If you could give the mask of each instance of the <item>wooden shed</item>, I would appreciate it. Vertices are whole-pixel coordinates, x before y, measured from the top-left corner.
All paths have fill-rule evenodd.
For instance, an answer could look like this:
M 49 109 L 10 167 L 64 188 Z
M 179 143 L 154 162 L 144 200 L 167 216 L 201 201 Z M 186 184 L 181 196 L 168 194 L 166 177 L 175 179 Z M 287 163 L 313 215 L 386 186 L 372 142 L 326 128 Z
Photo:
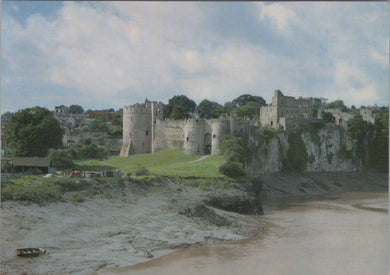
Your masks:
M 13 165 L 15 170 L 13 171 L 18 172 L 32 172 L 40 170 L 43 174 L 47 174 L 49 170 L 50 165 L 50 161 L 51 162 L 49 158 L 35 157 L 10 157 L 10 160 Z

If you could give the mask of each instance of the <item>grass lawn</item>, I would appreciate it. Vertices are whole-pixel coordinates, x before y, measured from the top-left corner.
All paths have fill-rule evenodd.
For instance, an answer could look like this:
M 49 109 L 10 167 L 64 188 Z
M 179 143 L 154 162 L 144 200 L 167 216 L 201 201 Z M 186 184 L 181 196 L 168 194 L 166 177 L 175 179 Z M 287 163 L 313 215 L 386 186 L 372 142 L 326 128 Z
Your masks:
M 144 154 L 132 155 L 128 157 L 114 157 L 99 163 L 115 167 L 125 173 L 135 173 L 139 168 L 144 167 L 149 170 L 152 174 L 169 176 L 198 177 L 219 177 L 223 176 L 218 171 L 218 167 L 224 163 L 223 156 L 211 156 L 203 160 L 197 162 L 189 163 L 190 162 L 198 160 L 201 156 L 186 155 L 180 150 L 165 150 L 150 154 Z M 93 162 L 90 165 L 96 165 L 97 163 Z

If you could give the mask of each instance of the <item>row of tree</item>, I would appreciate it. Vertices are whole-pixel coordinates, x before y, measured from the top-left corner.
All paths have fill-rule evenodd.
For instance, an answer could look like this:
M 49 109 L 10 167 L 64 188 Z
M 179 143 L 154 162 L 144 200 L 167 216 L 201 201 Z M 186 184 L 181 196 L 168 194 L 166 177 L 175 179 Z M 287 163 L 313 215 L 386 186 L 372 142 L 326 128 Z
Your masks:
M 237 114 L 241 118 L 246 117 L 253 118 L 259 115 L 260 107 L 266 105 L 265 100 L 261 97 L 248 94 L 243 94 L 232 101 L 226 102 L 223 106 L 216 102 L 205 99 L 197 105 L 194 101 L 183 95 L 176 96 L 172 97 L 164 107 L 164 118 L 181 119 L 185 119 L 190 117 L 191 113 L 198 112 L 199 116 L 206 119 L 217 118 L 223 114 L 232 112 Z
M 59 107 L 64 107 L 68 108 L 68 112 L 72 114 L 88 114 L 95 111 L 103 112 L 114 113 L 116 112 L 113 108 L 100 110 L 95 110 L 89 109 L 85 111 L 83 107 L 79 105 L 75 104 L 71 105 L 69 107 L 62 105 Z M 120 109 L 119 108 L 118 113 L 121 113 L 122 109 Z

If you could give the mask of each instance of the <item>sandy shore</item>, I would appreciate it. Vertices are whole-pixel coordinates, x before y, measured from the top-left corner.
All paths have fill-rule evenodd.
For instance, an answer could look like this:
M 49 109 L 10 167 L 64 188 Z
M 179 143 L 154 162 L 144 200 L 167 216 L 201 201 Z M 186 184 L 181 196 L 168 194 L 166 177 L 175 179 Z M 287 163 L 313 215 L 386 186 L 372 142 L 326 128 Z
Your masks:
M 260 216 L 239 214 L 205 206 L 202 202 L 218 190 L 202 190 L 174 183 L 169 181 L 163 184 L 133 186 L 128 189 L 114 192 L 120 194 L 110 199 L 96 196 L 81 203 L 69 202 L 61 202 L 49 203 L 43 206 L 32 203 L 6 201 L 1 204 L 1 274 L 95 274 L 100 271 L 137 264 L 182 248 L 216 243 L 225 240 L 235 240 L 254 235 L 264 228 Z M 13 250 L 23 247 L 45 247 L 48 253 L 33 258 L 18 258 Z

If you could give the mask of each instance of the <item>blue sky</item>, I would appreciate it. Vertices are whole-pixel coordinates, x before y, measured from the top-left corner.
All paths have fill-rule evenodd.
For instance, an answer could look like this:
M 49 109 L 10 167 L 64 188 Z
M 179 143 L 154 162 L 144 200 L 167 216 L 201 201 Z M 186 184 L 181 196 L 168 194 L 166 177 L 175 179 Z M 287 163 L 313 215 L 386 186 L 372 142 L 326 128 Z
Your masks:
M 198 103 L 205 98 L 222 104 L 246 93 L 261 96 L 269 103 L 275 89 L 280 89 L 285 95 L 309 97 L 325 97 L 332 101 L 340 98 L 348 105 L 389 105 L 389 8 L 387 2 L 170 2 L 66 2 L 44 1 L 2 1 L 1 60 L 1 112 L 14 111 L 28 107 L 41 106 L 54 110 L 53 106 L 79 104 L 85 109 L 119 108 L 149 99 L 166 103 L 171 96 L 184 94 Z

